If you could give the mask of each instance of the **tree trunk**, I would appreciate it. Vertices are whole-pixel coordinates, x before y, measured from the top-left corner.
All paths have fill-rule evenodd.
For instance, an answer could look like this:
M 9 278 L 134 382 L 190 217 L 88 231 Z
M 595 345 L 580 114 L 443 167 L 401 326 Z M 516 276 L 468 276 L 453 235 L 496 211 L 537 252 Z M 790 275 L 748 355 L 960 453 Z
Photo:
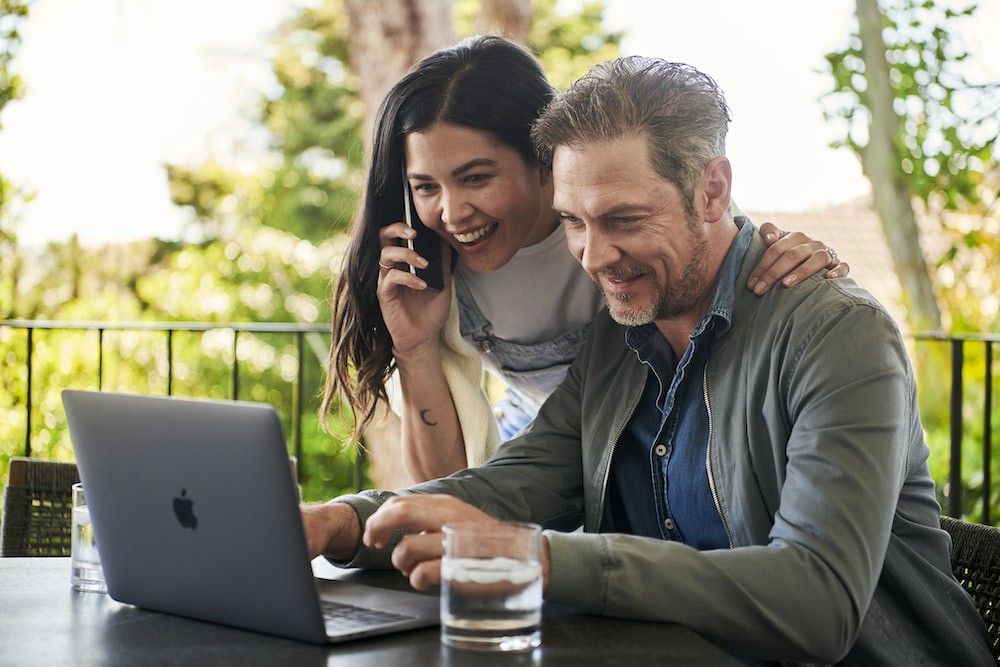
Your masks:
M 859 25 L 870 115 L 868 143 L 861 152 L 862 168 L 872 186 L 875 208 L 882 222 L 902 290 L 902 301 L 907 313 L 908 324 L 916 332 L 935 331 L 941 328 L 941 317 L 920 243 L 920 234 L 912 203 L 912 193 L 900 170 L 900 157 L 896 141 L 900 135 L 899 118 L 893 107 L 894 99 L 882 31 L 884 22 L 876 0 L 856 0 Z
M 349 29 L 348 40 L 350 63 L 360 83 L 360 95 L 365 106 L 364 137 L 370 137 L 372 133 L 373 117 L 385 93 L 416 62 L 433 51 L 451 44 L 457 40 L 452 24 L 453 1 L 449 0 L 344 0 L 343 5 L 347 16 Z
M 532 13 L 532 5 L 531 0 L 482 0 L 481 11 L 475 27 L 480 34 L 491 34 L 503 36 L 522 45 L 526 44 L 531 25 Z

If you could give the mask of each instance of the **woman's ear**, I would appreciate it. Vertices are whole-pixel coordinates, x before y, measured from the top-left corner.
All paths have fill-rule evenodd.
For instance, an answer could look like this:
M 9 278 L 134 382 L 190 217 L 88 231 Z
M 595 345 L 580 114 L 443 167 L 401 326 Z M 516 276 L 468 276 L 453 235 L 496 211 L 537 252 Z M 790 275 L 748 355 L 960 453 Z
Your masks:
M 702 173 L 702 195 L 704 206 L 704 217 L 706 221 L 715 221 L 721 219 L 726 213 L 729 208 L 731 200 L 731 190 L 732 176 L 731 165 L 726 157 L 718 156 L 708 163 Z

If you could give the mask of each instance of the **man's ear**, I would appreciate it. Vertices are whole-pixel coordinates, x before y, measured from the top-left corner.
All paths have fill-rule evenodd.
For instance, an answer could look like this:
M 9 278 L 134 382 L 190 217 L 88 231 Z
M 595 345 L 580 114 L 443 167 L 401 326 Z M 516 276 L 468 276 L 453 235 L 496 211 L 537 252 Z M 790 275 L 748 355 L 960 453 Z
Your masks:
M 730 205 L 732 176 L 731 165 L 726 157 L 718 156 L 708 163 L 702 173 L 701 196 L 704 207 L 703 211 L 705 220 L 711 222 L 721 219 L 726 213 Z

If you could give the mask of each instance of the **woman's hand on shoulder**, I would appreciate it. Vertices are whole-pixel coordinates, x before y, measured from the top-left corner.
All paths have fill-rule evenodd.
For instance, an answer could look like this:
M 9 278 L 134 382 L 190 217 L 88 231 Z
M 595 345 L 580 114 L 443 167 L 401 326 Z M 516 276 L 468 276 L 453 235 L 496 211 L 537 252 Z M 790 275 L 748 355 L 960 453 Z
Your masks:
M 759 295 L 763 295 L 775 284 L 779 281 L 786 287 L 791 287 L 814 274 L 821 272 L 826 279 L 848 276 L 851 267 L 839 258 L 835 250 L 821 241 L 814 240 L 801 232 L 784 232 L 768 221 L 760 226 L 759 233 L 769 247 L 752 271 L 748 280 L 747 287 Z

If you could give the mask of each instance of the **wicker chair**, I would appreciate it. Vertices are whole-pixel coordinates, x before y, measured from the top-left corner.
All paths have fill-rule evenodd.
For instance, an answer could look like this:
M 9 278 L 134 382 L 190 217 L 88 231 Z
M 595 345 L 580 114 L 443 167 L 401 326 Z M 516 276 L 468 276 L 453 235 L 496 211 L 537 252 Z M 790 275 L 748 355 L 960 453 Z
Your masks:
M 962 586 L 969 592 L 986 624 L 993 648 L 993 654 L 1000 666 L 1000 528 L 942 516 L 941 525 L 952 537 L 951 565 L 955 575 Z
M 8 483 L 4 493 L 2 524 L 0 528 L 0 556 L 70 556 L 71 547 L 72 485 L 80 480 L 76 464 L 19 457 L 15 457 L 10 460 Z

